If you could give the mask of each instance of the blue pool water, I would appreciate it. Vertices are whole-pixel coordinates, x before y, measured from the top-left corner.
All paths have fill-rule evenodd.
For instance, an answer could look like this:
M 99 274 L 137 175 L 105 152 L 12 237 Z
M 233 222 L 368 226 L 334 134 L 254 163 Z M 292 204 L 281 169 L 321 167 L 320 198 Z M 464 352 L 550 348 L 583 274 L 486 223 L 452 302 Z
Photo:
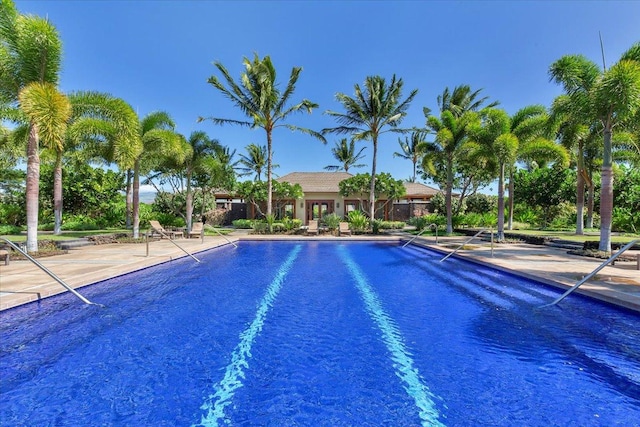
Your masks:
M 640 426 L 640 316 L 573 295 L 556 307 L 537 309 L 557 296 L 558 291 L 518 277 L 453 258 L 439 264 L 440 255 L 415 247 L 403 248 L 396 244 L 315 242 L 240 243 L 239 248 L 225 247 L 200 254 L 201 264 L 185 258 L 84 288 L 83 294 L 107 307 L 85 306 L 68 294 L 0 313 L 0 426 L 430 426 Z

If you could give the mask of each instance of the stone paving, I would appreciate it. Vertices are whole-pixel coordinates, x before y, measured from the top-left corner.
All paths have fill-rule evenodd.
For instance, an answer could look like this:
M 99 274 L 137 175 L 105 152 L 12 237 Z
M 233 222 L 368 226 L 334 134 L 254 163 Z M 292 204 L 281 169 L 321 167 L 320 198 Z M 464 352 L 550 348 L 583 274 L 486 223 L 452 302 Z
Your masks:
M 67 254 L 41 258 L 37 260 L 71 287 L 77 288 L 122 274 L 182 257 L 187 255 L 167 239 L 150 241 L 148 255 L 145 244 L 110 244 L 90 246 L 70 250 Z M 492 256 L 490 243 L 478 240 L 474 240 L 455 255 L 472 261 L 487 264 L 556 286 L 568 288 L 598 267 L 602 260 L 566 254 L 566 249 L 522 244 L 511 244 L 495 245 Z M 63 292 L 64 288 L 27 260 L 12 260 L 9 266 L 0 263 L 0 311 Z M 607 266 L 592 279 L 580 287 L 578 292 L 635 310 L 640 312 L 640 273 L 635 262 L 617 262 L 615 266 Z M 264 236 L 235 232 L 225 238 L 218 236 L 207 236 L 203 239 L 179 239 L 175 241 L 192 254 L 242 240 L 331 240 L 405 240 L 411 237 L 402 233 L 384 236 L 349 236 L 343 237 L 321 236 Z M 464 237 L 440 237 L 437 245 L 433 237 L 417 238 L 416 243 L 442 252 L 443 256 L 464 241 Z

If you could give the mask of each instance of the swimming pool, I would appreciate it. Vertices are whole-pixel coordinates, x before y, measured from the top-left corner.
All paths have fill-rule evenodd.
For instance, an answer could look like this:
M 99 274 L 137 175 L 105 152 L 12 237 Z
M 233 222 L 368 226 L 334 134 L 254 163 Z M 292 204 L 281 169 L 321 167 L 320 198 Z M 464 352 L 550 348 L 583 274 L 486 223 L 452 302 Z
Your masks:
M 640 421 L 640 316 L 578 296 L 570 296 L 558 307 L 535 309 L 558 295 L 558 291 L 528 280 L 453 258 L 439 264 L 440 255 L 417 247 L 401 248 L 397 243 L 317 242 L 242 242 L 237 250 L 227 246 L 200 254 L 201 265 L 185 258 L 84 288 L 84 295 L 106 307 L 85 306 L 68 294 L 0 313 L 0 426 L 91 426 L 102 425 L 155 426 L 227 425 L 292 426 L 418 426 L 423 425 L 634 426 Z

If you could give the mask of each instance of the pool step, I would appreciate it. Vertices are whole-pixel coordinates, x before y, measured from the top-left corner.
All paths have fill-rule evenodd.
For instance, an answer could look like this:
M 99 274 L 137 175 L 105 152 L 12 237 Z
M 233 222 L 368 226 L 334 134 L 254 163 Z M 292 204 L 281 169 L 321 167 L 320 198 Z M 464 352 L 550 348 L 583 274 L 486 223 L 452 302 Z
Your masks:
M 61 241 L 56 244 L 60 249 L 69 250 L 74 249 L 78 249 L 85 246 L 90 246 L 96 243 L 92 242 L 85 238 L 76 239 Z

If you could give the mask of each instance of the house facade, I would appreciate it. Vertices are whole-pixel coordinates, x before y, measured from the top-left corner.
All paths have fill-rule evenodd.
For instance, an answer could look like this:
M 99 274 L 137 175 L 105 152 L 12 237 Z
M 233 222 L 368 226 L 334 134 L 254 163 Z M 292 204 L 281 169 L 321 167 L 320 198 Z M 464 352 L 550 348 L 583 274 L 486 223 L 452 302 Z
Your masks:
M 341 217 L 346 217 L 351 210 L 369 210 L 368 193 L 343 197 L 339 192 L 339 182 L 354 176 L 345 172 L 292 172 L 277 179 L 277 181 L 300 185 L 304 194 L 302 199 L 283 201 L 279 203 L 280 212 L 276 213 L 280 217 L 287 216 L 299 219 L 306 225 L 309 220 L 320 219 L 326 215 L 334 213 Z M 401 199 L 388 201 L 382 197 L 376 201 L 376 218 L 387 220 L 405 221 L 417 214 L 429 213 L 430 207 L 430 199 L 441 191 L 420 183 L 405 183 L 406 193 Z

